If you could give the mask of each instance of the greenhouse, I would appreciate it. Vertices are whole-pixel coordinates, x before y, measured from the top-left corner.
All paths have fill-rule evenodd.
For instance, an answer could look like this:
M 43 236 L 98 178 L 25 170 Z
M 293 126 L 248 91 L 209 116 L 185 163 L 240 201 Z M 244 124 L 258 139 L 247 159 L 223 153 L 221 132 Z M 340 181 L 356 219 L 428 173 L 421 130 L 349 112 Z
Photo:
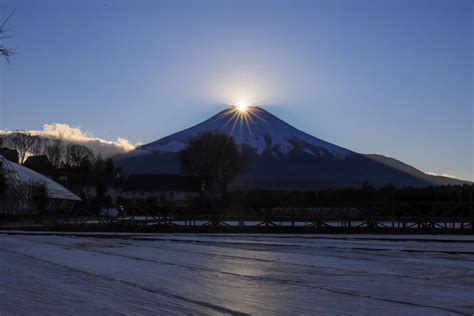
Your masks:
M 65 210 L 72 209 L 75 203 L 82 201 L 79 197 L 63 186 L 49 178 L 37 172 L 23 166 L 7 160 L 2 156 L 0 156 L 0 168 L 6 177 L 7 186 L 0 205 L 3 214 L 8 213 L 15 213 L 21 211 L 39 211 L 38 208 L 45 210 Z M 40 207 L 37 205 L 41 198 L 40 194 L 42 194 L 44 202 Z

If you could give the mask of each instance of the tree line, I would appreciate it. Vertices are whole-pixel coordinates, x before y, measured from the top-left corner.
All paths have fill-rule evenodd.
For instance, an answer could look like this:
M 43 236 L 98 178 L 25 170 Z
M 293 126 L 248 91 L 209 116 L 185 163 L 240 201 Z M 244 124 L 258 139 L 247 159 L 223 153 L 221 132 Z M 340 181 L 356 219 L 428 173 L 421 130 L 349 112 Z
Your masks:
M 22 164 L 62 184 L 80 196 L 84 199 L 83 190 L 84 184 L 87 178 L 93 175 L 97 178 L 97 189 L 99 197 L 103 197 L 104 187 L 103 176 L 117 173 L 120 170 L 114 166 L 113 160 L 109 158 L 103 159 L 100 154 L 96 154 L 89 148 L 83 145 L 67 142 L 63 140 L 55 138 L 48 138 L 27 132 L 18 131 L 8 134 L 0 135 L 0 154 L 2 154 L 9 160 L 16 163 Z M 0 166 L 0 192 L 6 192 L 8 185 L 6 173 Z M 28 158 L 47 158 L 45 159 L 40 159 L 39 163 L 28 164 Z M 10 196 L 13 193 L 9 191 Z
M 70 167 L 74 168 L 86 164 L 92 163 L 95 157 L 94 152 L 89 148 L 80 144 L 68 143 L 60 139 L 55 138 L 53 139 L 48 138 L 26 132 L 17 131 L 12 133 L 2 135 L 0 138 L 0 147 L 8 148 L 16 150 L 18 155 L 17 163 L 23 164 L 28 156 L 36 156 L 45 155 L 54 168 Z
M 241 208 L 257 210 L 262 208 L 297 207 L 307 208 L 319 206 L 366 205 L 386 204 L 394 202 L 470 202 L 473 198 L 473 185 L 417 188 L 412 187 L 398 188 L 392 185 L 376 188 L 366 182 L 357 188 L 313 190 L 273 190 L 241 189 L 228 191 L 228 186 L 236 177 L 244 171 L 249 162 L 232 138 L 222 132 L 212 131 L 203 133 L 189 139 L 186 145 L 179 154 L 182 174 L 192 176 L 200 180 L 201 185 L 199 198 L 194 205 L 204 211 L 212 213 L 224 213 L 232 209 Z M 112 159 L 102 159 L 100 155 L 95 155 L 92 150 L 82 145 L 65 142 L 59 139 L 50 139 L 23 132 L 16 132 L 0 137 L 0 147 L 12 148 L 18 152 L 18 163 L 24 163 L 27 157 L 45 155 L 51 164 L 48 176 L 67 175 L 68 179 L 65 185 L 84 199 L 82 191 L 86 178 L 94 174 L 96 199 L 87 203 L 97 206 L 116 206 L 124 201 L 112 201 L 107 195 L 108 190 L 106 178 L 121 172 L 114 164 Z M 5 175 L 0 170 L 0 194 L 5 191 Z M 173 207 L 168 203 L 166 207 Z

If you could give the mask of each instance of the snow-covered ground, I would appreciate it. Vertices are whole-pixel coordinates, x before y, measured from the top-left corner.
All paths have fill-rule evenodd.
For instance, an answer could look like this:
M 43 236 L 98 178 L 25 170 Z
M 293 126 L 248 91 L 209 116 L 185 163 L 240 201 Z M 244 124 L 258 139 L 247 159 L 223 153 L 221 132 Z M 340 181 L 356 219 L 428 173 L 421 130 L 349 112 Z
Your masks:
M 401 315 L 474 314 L 474 236 L 466 236 L 316 235 L 197 235 L 119 234 L 70 235 L 20 234 L 10 235 L 0 233 L 0 315 L 77 314 L 221 314 L 361 314 L 368 315 L 397 314 Z

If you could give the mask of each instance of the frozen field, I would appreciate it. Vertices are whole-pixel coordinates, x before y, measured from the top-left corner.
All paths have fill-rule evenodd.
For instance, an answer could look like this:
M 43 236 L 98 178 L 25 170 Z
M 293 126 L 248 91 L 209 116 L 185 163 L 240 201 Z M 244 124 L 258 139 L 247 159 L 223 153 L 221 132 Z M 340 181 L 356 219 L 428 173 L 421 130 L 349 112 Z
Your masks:
M 238 314 L 357 314 L 442 315 L 474 313 L 474 236 L 456 236 L 322 235 L 197 235 L 111 234 L 106 238 L 84 234 L 80 236 L 34 235 L 8 235 L 0 233 L 0 315 L 87 314 Z

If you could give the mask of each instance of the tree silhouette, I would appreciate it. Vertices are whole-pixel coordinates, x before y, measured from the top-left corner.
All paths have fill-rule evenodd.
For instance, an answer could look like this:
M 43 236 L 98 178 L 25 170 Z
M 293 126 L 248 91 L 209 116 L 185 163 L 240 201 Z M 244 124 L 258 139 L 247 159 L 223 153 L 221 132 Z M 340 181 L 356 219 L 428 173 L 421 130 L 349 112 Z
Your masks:
M 15 11 L 12 11 L 8 17 L 4 20 L 0 26 L 0 40 L 3 40 L 12 37 L 4 34 L 8 31 L 5 28 L 6 23 L 8 22 L 13 15 Z M 7 61 L 8 62 L 9 62 L 9 58 L 14 54 L 13 50 L 7 47 L 4 47 L 3 44 L 0 44 L 0 56 L 4 57 Z
M 35 144 L 38 141 L 39 137 L 26 132 L 16 132 L 9 135 L 9 140 L 15 149 L 18 151 L 19 155 L 19 161 L 21 164 L 24 163 L 27 154 L 30 150 Z
M 56 169 L 60 167 L 64 157 L 65 151 L 65 146 L 62 140 L 60 139 L 54 139 L 46 146 L 45 151 L 46 154 L 48 158 Z
M 66 146 L 65 159 L 65 164 L 69 167 L 76 168 L 90 164 L 90 163 L 94 157 L 94 154 L 92 150 L 85 146 L 77 144 L 69 144 Z
M 225 195 L 229 183 L 242 169 L 244 165 L 244 160 L 233 138 L 222 132 L 216 131 L 208 131 L 191 138 L 188 142 L 186 147 L 180 152 L 180 159 L 183 174 L 187 174 L 195 176 L 201 179 L 204 193 L 212 190 L 216 186 L 221 196 Z

